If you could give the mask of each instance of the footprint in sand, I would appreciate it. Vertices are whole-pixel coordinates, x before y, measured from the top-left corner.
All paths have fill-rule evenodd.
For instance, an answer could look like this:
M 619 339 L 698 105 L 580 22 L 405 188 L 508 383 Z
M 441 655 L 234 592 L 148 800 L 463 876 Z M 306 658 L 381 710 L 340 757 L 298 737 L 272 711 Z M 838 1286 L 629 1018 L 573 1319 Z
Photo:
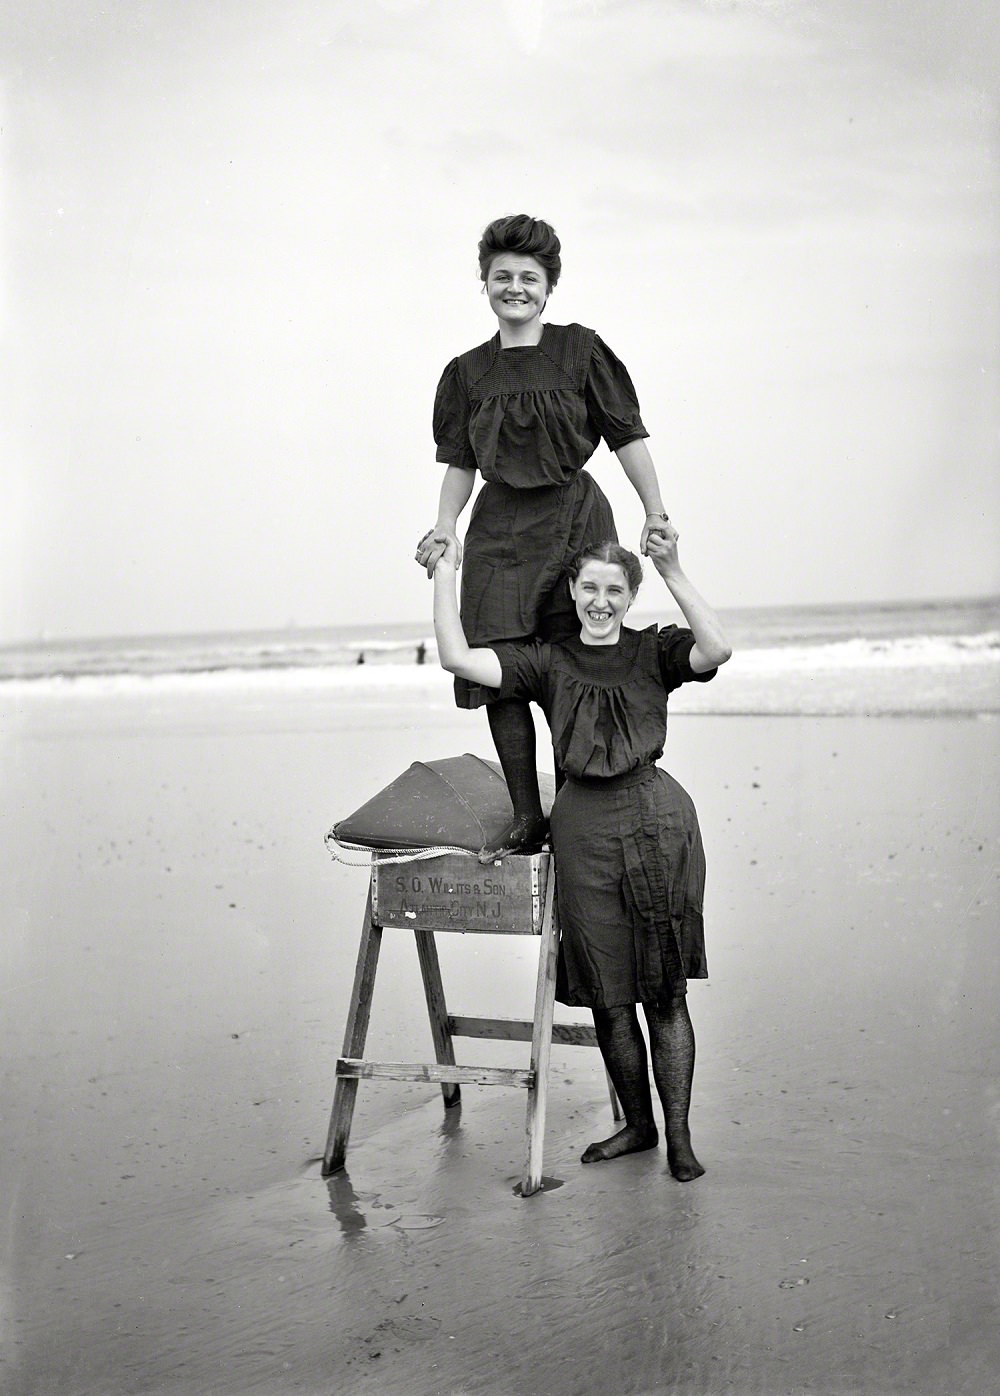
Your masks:
M 443 1223 L 444 1217 L 430 1214 L 402 1214 L 397 1217 L 395 1223 L 400 1229 L 409 1230 L 421 1230 L 432 1229 Z

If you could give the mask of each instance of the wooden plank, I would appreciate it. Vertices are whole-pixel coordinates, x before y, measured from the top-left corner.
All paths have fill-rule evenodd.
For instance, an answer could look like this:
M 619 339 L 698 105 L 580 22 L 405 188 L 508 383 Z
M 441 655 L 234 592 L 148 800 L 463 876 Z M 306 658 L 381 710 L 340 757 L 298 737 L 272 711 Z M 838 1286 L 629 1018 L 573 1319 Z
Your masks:
M 534 1083 L 529 1091 L 525 1125 L 527 1149 L 521 1192 L 522 1197 L 530 1196 L 541 1188 L 548 1077 L 554 1010 L 554 996 L 559 938 L 559 927 L 555 901 L 555 873 L 551 869 L 547 883 L 541 931 L 533 1024 L 531 1061 Z
M 455 1061 L 438 955 L 433 930 L 416 929 L 415 936 L 436 1059 L 439 1064 L 455 1066 Z M 442 1086 L 442 1093 L 446 1109 L 461 1103 L 460 1086 L 453 1082 L 444 1082 Z
M 532 1021 L 501 1018 L 485 1018 L 456 1015 L 448 1015 L 449 1032 L 454 1036 L 487 1039 L 532 1041 L 533 1025 Z M 552 1041 L 562 1045 L 597 1046 L 596 1035 L 592 1024 L 554 1022 L 552 1026 Z
M 534 1082 L 534 1074 L 531 1070 L 454 1065 L 367 1061 L 352 1059 L 340 1059 L 337 1063 L 338 1077 L 356 1081 L 360 1079 L 385 1079 L 424 1082 L 435 1084 L 450 1082 L 474 1085 L 498 1085 L 531 1088 Z
M 521 935 L 540 934 L 541 910 L 551 857 L 546 853 L 531 855 L 511 855 L 484 867 L 475 858 L 450 854 L 415 862 L 372 867 L 376 900 L 376 920 L 384 927 Z
M 372 921 L 372 894 L 370 886 L 368 895 L 344 1040 L 343 1055 L 354 1057 L 363 1053 L 370 1019 L 372 998 L 381 942 L 381 929 Z M 322 1170 L 325 1177 L 344 1166 L 357 1091 L 357 1080 L 341 1079 L 338 1075 L 331 1112 Z

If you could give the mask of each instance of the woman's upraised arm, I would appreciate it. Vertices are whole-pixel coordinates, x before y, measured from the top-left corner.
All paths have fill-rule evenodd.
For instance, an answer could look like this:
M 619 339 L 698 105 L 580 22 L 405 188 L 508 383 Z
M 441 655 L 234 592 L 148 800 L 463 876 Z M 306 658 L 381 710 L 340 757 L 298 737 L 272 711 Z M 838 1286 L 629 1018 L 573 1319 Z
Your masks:
M 686 576 L 679 562 L 676 532 L 672 537 L 658 531 L 650 534 L 647 544 L 647 553 L 681 610 L 695 638 L 695 644 L 689 655 L 690 668 L 696 673 L 704 673 L 723 664 L 731 657 L 732 651 L 716 613 Z
M 494 651 L 488 648 L 470 649 L 461 624 L 456 595 L 457 543 L 453 538 L 448 538 L 433 570 L 434 594 L 434 624 L 439 661 L 444 669 L 466 680 L 491 688 L 499 688 L 502 681 L 502 671 L 499 659 Z

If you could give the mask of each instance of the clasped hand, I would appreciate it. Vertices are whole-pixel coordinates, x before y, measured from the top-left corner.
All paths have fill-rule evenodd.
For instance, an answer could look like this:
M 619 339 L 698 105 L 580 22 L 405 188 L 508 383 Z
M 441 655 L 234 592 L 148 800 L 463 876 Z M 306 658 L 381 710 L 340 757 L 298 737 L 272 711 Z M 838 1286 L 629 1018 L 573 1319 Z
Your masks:
M 661 515 L 647 515 L 640 539 L 639 550 L 641 555 L 651 556 L 648 547 L 648 543 L 651 536 L 660 535 L 675 542 L 679 535 L 672 522 Z
M 436 526 L 425 533 L 418 543 L 415 555 L 416 562 L 426 570 L 428 578 L 432 577 L 438 562 L 444 558 L 457 569 L 461 565 L 462 555 L 462 546 L 454 532 L 449 529 Z
M 670 532 L 657 528 L 650 532 L 646 540 L 645 552 L 651 559 L 661 577 L 680 568 L 678 549 L 679 533 L 669 524 Z

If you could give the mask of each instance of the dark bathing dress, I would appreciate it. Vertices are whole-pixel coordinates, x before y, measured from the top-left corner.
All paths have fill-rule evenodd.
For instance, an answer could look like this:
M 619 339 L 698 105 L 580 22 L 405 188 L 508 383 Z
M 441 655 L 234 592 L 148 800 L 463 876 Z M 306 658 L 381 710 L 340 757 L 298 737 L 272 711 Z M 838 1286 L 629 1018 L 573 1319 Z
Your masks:
M 617 537 L 610 503 L 584 467 L 603 437 L 611 451 L 647 435 L 629 373 L 593 330 L 577 325 L 545 325 L 539 345 L 501 349 L 499 335 L 450 362 L 439 381 L 433 413 L 438 462 L 481 472 L 486 482 L 475 500 L 465 540 L 459 613 L 469 646 L 480 647 L 496 641 L 535 638 L 554 640 L 578 631 L 579 626 L 564 578 L 566 566 L 581 548 Z M 476 708 L 496 696 L 493 691 L 456 677 L 455 692 L 458 707 Z
M 576 636 L 558 643 L 494 644 L 504 674 L 498 696 L 535 700 L 543 708 L 551 730 L 555 758 L 568 777 L 555 798 L 550 824 L 558 871 L 557 893 L 562 935 L 555 996 L 563 1004 L 601 1008 L 667 999 L 685 991 L 687 979 L 708 977 L 702 913 L 706 863 L 696 811 L 689 796 L 674 778 L 654 764 L 662 754 L 666 733 L 668 694 L 685 682 L 710 680 L 717 671 L 694 673 L 688 660 L 695 638 L 689 629 L 672 626 L 636 631 L 625 628 L 614 646 L 588 646 Z

